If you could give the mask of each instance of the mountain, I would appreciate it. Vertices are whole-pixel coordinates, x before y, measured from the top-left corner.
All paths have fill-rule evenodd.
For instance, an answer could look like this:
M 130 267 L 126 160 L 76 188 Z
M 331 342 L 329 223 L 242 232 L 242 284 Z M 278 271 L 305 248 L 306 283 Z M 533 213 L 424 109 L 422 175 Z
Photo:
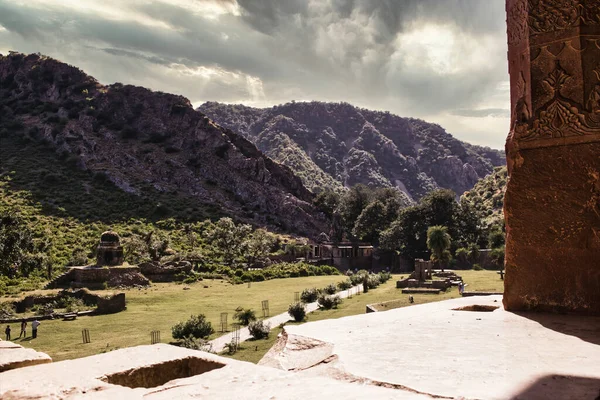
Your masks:
M 305 186 L 314 192 L 325 188 L 335 190 L 361 183 L 371 186 L 397 187 L 416 200 L 435 188 L 450 188 L 459 195 L 473 187 L 478 180 L 493 172 L 494 167 L 505 165 L 505 157 L 503 151 L 467 144 L 454 138 L 438 125 L 411 118 L 402 118 L 391 113 L 361 109 L 346 103 L 295 102 L 264 109 L 208 102 L 197 108 L 220 125 L 239 133 L 252 142 L 262 151 L 274 160 L 291 168 L 302 180 Z
M 242 136 L 219 126 L 202 113 L 195 110 L 186 98 L 119 83 L 105 86 L 75 67 L 36 54 L 26 55 L 12 52 L 8 55 L 0 55 L 0 168 L 6 193 L 24 191 L 30 194 L 30 201 L 42 204 L 43 212 L 93 222 L 99 220 L 110 223 L 136 216 L 158 219 L 174 218 L 196 220 L 212 216 L 228 215 L 242 221 L 311 236 L 326 230 L 326 220 L 312 205 L 312 194 L 289 168 L 273 161 Z

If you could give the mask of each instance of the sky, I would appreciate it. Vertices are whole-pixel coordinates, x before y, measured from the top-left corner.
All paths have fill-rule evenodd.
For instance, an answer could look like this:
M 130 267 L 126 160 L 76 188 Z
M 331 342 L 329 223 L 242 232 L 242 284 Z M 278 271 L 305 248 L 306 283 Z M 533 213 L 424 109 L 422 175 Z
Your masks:
M 143 86 L 156 90 L 184 95 L 196 106 L 208 101 L 245 104 L 256 107 L 267 107 L 292 101 L 343 101 L 365 108 L 390 111 L 401 116 L 419 118 L 439 124 L 457 138 L 474 144 L 503 148 L 509 127 L 509 91 L 504 0 L 106 0 L 0 0 L 0 54 L 11 50 L 26 53 L 39 52 L 78 67 L 104 84 L 119 82 Z

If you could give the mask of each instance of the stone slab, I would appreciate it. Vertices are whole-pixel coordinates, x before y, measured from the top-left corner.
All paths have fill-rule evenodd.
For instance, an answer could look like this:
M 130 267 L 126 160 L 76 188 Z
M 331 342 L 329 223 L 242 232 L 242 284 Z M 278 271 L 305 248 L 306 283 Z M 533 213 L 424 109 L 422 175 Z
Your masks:
M 52 359 L 46 354 L 29 348 L 25 348 L 15 343 L 8 341 L 0 341 L 0 372 L 6 371 L 29 366 L 48 363 L 52 363 Z
M 327 362 L 314 364 L 318 367 L 304 370 L 301 374 L 338 377 L 345 379 L 363 379 L 385 385 L 397 385 L 423 393 L 453 398 L 462 396 L 469 399 L 586 399 L 595 400 L 600 390 L 600 318 L 532 313 L 511 313 L 502 309 L 502 296 L 461 298 L 368 314 L 285 327 L 288 340 L 293 337 L 295 349 L 299 347 L 299 337 L 333 346 Z M 303 356 L 301 351 L 294 351 L 279 342 L 280 351 L 266 354 L 271 359 L 285 358 L 286 369 L 295 370 L 295 358 L 302 364 Z M 452 309 L 474 305 L 500 307 L 492 312 L 457 311 Z M 565 396 L 543 397 L 553 391 Z M 527 392 L 527 397 L 518 397 Z
M 163 344 L 128 348 L 89 357 L 0 373 L 0 398 L 7 400 L 28 398 L 79 399 L 142 399 L 146 400 L 179 399 L 239 399 L 244 400 L 267 399 L 292 399 L 305 400 L 330 398 L 351 399 L 397 399 L 424 400 L 430 398 L 414 393 L 368 385 L 353 384 L 320 377 L 301 376 L 278 369 L 263 367 L 206 353 Z M 132 388 L 107 382 L 109 375 L 124 373 L 133 377 L 137 371 L 153 365 L 155 375 L 172 371 L 169 362 L 190 358 L 199 359 L 211 363 L 223 364 L 221 368 L 186 378 L 172 380 L 156 387 Z

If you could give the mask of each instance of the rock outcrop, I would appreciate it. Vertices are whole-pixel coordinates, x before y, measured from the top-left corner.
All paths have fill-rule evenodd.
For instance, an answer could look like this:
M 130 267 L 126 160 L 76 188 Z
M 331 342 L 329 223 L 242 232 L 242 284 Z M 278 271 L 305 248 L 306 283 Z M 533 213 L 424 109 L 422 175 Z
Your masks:
M 459 195 L 468 190 L 481 178 L 491 173 L 494 167 L 504 165 L 505 161 L 504 154 L 500 151 L 470 145 L 455 139 L 440 126 L 414 119 L 402 118 L 389 113 L 360 109 L 344 103 L 296 102 L 265 109 L 208 102 L 198 108 L 223 126 L 240 133 L 271 158 L 292 168 L 308 188 L 316 192 L 324 188 L 335 189 L 360 183 L 372 186 L 397 187 L 416 200 L 434 188 L 450 188 Z
M 600 49 L 597 44 L 600 39 L 600 3 L 593 1 L 543 1 L 509 0 L 507 4 L 509 31 L 509 63 L 511 83 L 512 127 L 506 144 L 509 178 L 505 201 L 505 211 L 507 231 L 506 256 L 505 307 L 510 310 L 540 310 L 600 314 Z

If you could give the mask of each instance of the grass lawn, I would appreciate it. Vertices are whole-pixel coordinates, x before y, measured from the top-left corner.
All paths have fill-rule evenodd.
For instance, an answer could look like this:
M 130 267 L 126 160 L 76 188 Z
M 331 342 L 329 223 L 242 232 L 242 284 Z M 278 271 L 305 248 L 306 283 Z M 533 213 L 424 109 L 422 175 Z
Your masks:
M 56 361 L 77 358 L 126 347 L 150 344 L 150 331 L 160 330 L 162 342 L 172 342 L 171 327 L 178 322 L 185 320 L 192 314 L 204 313 L 218 332 L 221 312 L 228 312 L 229 323 L 233 322 L 233 313 L 237 307 L 252 308 L 261 316 L 261 300 L 269 300 L 270 316 L 285 312 L 294 299 L 294 293 L 310 287 L 320 288 L 332 283 L 347 279 L 343 276 L 326 276 L 283 279 L 252 283 L 250 288 L 246 285 L 232 285 L 220 280 L 207 280 L 190 285 L 190 290 L 182 290 L 186 285 L 174 284 L 156 284 L 145 290 L 126 290 L 127 310 L 116 314 L 90 317 L 81 317 L 74 321 L 43 321 L 38 331 L 38 338 L 34 340 L 14 340 L 19 344 L 47 353 Z M 393 279 L 378 288 L 344 300 L 341 306 L 336 310 L 317 311 L 308 315 L 307 322 L 365 313 L 366 305 L 398 299 L 396 306 L 409 306 L 407 295 L 402 295 L 394 285 L 401 275 L 395 275 Z M 503 283 L 495 271 L 458 271 L 468 285 L 466 290 L 493 291 L 503 291 Z M 233 358 L 257 363 L 275 341 L 280 328 L 274 326 L 269 339 L 245 342 Z M 415 304 L 444 300 L 459 296 L 456 287 L 438 295 L 414 295 Z M 90 331 L 91 343 L 83 345 L 81 331 L 86 327 Z M 19 329 L 14 323 L 13 331 L 18 333 Z M 220 331 L 212 336 L 217 337 Z
M 173 340 L 171 336 L 171 327 L 180 321 L 188 319 L 191 314 L 204 313 L 216 331 L 220 330 L 220 314 L 227 311 L 229 323 L 233 322 L 233 315 L 237 307 L 252 308 L 261 316 L 261 300 L 269 300 L 270 315 L 274 315 L 285 312 L 294 299 L 294 293 L 310 287 L 321 287 L 346 279 L 342 275 L 280 279 L 252 283 L 250 288 L 246 285 L 232 285 L 220 280 L 206 280 L 190 285 L 190 290 L 182 290 L 187 285 L 171 284 L 155 284 L 147 290 L 126 290 L 127 310 L 116 314 L 78 318 L 74 321 L 50 320 L 42 321 L 38 331 L 38 338 L 34 340 L 15 340 L 16 343 L 47 353 L 56 361 L 87 356 L 120 348 L 146 344 L 150 344 L 150 331 L 160 330 L 162 342 L 168 343 Z M 83 344 L 81 331 L 85 328 L 89 329 L 91 340 L 90 344 Z M 13 332 L 19 333 L 18 324 L 12 324 Z
M 402 294 L 400 289 L 396 289 L 396 281 L 403 275 L 394 275 L 392 279 L 379 287 L 348 299 L 344 299 L 342 304 L 337 309 L 331 310 L 318 310 L 307 315 L 305 322 L 311 322 L 326 319 L 332 319 L 366 313 L 366 304 L 374 304 L 391 301 L 387 307 L 382 306 L 376 307 L 380 312 L 388 309 L 404 307 L 411 305 L 408 300 L 408 295 Z M 468 285 L 466 291 L 483 291 L 504 292 L 504 283 L 499 277 L 496 271 L 470 271 L 456 271 L 457 274 L 463 277 L 464 282 Z M 261 359 L 277 340 L 277 336 L 281 331 L 281 327 L 275 327 L 267 340 L 249 341 L 240 344 L 240 350 L 233 355 L 221 354 L 236 359 L 256 363 Z M 456 287 L 452 287 L 444 293 L 436 294 L 413 294 L 414 305 L 460 297 Z

